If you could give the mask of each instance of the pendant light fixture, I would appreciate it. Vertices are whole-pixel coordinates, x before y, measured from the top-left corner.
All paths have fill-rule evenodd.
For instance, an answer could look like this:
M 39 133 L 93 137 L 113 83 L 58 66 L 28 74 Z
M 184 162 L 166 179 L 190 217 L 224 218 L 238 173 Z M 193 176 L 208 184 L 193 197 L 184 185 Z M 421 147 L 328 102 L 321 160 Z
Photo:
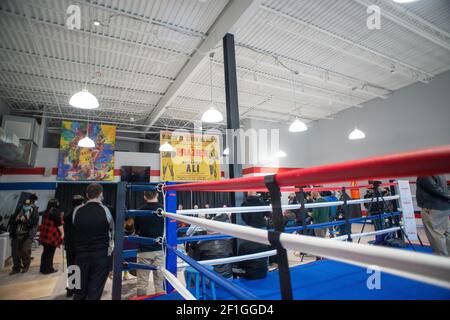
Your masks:
M 356 127 L 355 128 L 349 135 L 348 138 L 350 140 L 357 140 L 364 139 L 366 136 L 364 132 L 360 130 Z
M 289 127 L 289 132 L 294 132 L 292 133 L 298 132 L 302 132 L 307 130 L 308 129 L 305 123 L 300 120 L 297 117 L 291 124 Z
M 95 147 L 95 143 L 89 136 L 89 121 L 86 126 L 86 136 L 80 140 L 79 139 L 78 146 L 78 147 L 87 148 L 93 148 Z
M 82 90 L 76 93 L 70 98 L 69 103 L 73 107 L 81 109 L 96 109 L 99 107 L 99 103 L 97 99 L 93 94 L 88 91 L 86 87 L 88 82 L 91 66 L 90 62 L 90 58 L 91 36 L 92 31 L 91 28 L 89 32 L 88 43 L 87 66 L 87 73 L 86 78 L 85 85 Z
M 295 133 L 300 132 L 306 131 L 308 128 L 306 124 L 297 117 L 296 117 L 289 127 L 289 132 Z M 291 71 L 292 75 L 292 89 L 293 93 L 294 109 L 295 111 L 297 108 L 296 103 L 296 99 L 295 80 L 295 76 L 296 72 L 295 71 Z
M 276 153 L 275 157 L 276 155 L 276 158 L 283 158 L 287 157 L 287 155 L 284 151 L 280 150 Z
M 393 2 L 402 4 L 416 2 L 420 0 L 393 0 Z
M 97 98 L 85 88 L 82 89 L 82 90 L 76 93 L 70 98 L 69 103 L 72 106 L 76 108 L 85 109 L 95 109 L 99 107 L 99 104 Z
M 172 145 L 167 142 L 166 142 L 160 146 L 159 151 L 164 152 L 172 152 L 174 149 Z
M 172 145 L 167 141 L 166 142 L 161 145 L 160 144 L 159 151 L 164 152 L 170 152 L 174 151 L 174 149 Z M 165 131 L 166 133 L 167 131 L 167 126 Z M 163 138 L 164 140 L 164 135 Z
M 210 56 L 210 97 L 211 99 L 210 106 L 207 111 L 204 112 L 201 118 L 202 122 L 211 123 L 217 123 L 223 121 L 223 116 L 221 112 L 216 108 L 213 102 L 213 80 L 212 63 L 212 59 L 215 53 L 211 53 Z

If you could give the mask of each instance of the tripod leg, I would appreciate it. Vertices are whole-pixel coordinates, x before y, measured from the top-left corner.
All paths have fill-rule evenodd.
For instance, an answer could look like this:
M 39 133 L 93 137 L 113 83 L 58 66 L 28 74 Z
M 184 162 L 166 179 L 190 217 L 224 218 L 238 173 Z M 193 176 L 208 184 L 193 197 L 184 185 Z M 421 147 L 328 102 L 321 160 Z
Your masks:
M 368 219 L 365 219 L 361 230 L 361 233 L 365 232 L 364 231 L 367 220 Z M 362 237 L 358 238 L 358 245 L 360 242 L 361 238 Z
M 419 235 L 417 234 L 418 239 L 422 248 L 424 245 Z

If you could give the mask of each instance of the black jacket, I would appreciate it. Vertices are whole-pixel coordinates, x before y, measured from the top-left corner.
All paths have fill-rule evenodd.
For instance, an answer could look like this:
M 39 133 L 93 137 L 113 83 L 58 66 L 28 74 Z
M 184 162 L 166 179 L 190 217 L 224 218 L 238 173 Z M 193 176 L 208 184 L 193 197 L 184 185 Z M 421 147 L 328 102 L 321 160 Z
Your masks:
M 198 261 L 225 258 L 233 256 L 232 243 L 232 239 L 224 239 L 222 240 L 217 240 L 199 241 L 196 245 L 194 251 L 194 259 Z M 231 278 L 233 275 L 232 268 L 232 264 L 223 264 L 221 265 L 215 265 L 213 270 L 222 275 L 222 276 L 226 278 Z
M 359 204 L 350 204 L 349 206 L 348 204 L 349 215 L 349 219 L 362 217 L 362 214 L 361 205 Z M 337 215 L 338 219 L 344 219 L 345 217 L 344 209 L 343 205 L 337 207 Z M 350 196 L 346 193 L 345 193 L 340 197 L 339 201 L 344 201 L 345 198 L 347 201 L 352 200 Z
M 107 256 L 108 252 L 110 236 L 110 228 L 112 228 L 113 223 L 111 215 L 108 208 L 99 202 L 89 201 L 87 203 L 76 208 L 72 216 L 75 233 L 75 242 L 74 242 L 77 258 L 79 254 L 89 254 L 93 253 Z
M 10 217 L 8 229 L 10 234 L 10 238 L 15 238 L 17 235 L 17 230 L 20 223 L 21 225 L 20 227 L 27 231 L 26 235 L 29 239 L 33 239 L 37 232 L 37 228 L 39 221 L 39 214 L 37 206 L 31 206 L 30 212 L 29 214 L 29 218 L 24 221 L 17 221 L 17 216 L 23 213 L 23 206 L 20 206 L 16 212 Z
M 422 208 L 438 210 L 450 210 L 450 197 L 448 189 L 447 182 L 445 176 L 429 176 L 425 177 L 417 177 L 417 184 L 416 197 L 418 206 Z
M 257 259 L 243 261 L 238 263 L 238 267 L 244 270 L 245 272 L 241 277 L 252 280 L 257 279 L 265 278 L 267 274 L 268 264 L 268 258 L 261 258 Z M 269 246 L 245 240 L 242 240 L 239 244 L 238 256 L 245 255 L 262 252 L 270 250 Z
M 242 213 L 241 216 L 244 222 L 249 226 L 256 228 L 266 228 L 267 224 L 264 218 L 270 216 L 270 212 L 256 212 L 254 213 Z M 255 196 L 250 196 L 242 203 L 241 207 L 250 206 L 264 206 L 266 205 L 264 201 L 259 197 Z
M 65 250 L 68 251 L 74 251 L 75 249 L 75 228 L 73 224 L 73 213 L 75 209 L 76 208 L 72 208 L 72 209 L 65 213 L 63 218 L 64 222 L 64 242 Z
M 136 234 L 142 237 L 157 238 L 163 236 L 164 232 L 164 218 L 155 214 L 148 216 L 141 216 L 135 217 L 134 225 Z M 140 244 L 139 248 L 141 252 L 147 252 L 163 250 L 160 244 L 155 243 L 153 244 Z M 156 202 L 154 203 L 148 203 L 141 207 L 140 210 L 156 210 L 163 207 L 160 203 Z

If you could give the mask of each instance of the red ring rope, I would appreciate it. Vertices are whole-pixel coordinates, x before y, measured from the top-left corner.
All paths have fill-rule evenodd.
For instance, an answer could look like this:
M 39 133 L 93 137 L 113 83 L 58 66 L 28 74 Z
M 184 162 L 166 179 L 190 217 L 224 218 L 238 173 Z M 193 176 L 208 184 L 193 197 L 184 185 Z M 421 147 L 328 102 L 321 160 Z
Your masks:
M 276 174 L 275 179 L 280 187 L 320 184 L 329 183 L 335 183 L 353 180 L 383 179 L 395 177 L 404 177 L 450 173 L 450 145 L 443 146 L 387 155 L 367 158 L 334 164 L 294 170 L 288 172 Z M 200 182 L 166 186 L 165 190 L 204 191 L 211 191 L 232 192 L 254 190 L 266 190 L 263 176 L 256 176 L 209 182 Z

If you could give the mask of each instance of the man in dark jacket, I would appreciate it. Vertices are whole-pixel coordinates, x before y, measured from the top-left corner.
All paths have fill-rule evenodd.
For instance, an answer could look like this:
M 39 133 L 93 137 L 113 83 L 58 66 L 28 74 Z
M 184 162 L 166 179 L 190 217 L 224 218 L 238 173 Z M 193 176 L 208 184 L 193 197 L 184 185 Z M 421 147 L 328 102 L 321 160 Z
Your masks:
M 84 201 L 84 197 L 80 195 L 74 195 L 72 198 L 72 205 L 71 209 L 64 213 L 64 226 L 63 224 L 64 232 L 64 247 L 66 254 L 67 267 L 75 265 L 75 229 L 73 223 L 73 214 L 75 210 L 78 206 L 82 205 Z M 76 291 L 74 289 L 66 288 L 67 293 L 66 294 L 67 297 L 72 297 Z M 72 275 L 68 273 L 68 276 Z
M 449 225 L 450 203 L 450 197 L 445 176 L 429 176 L 425 177 L 417 177 L 417 184 L 416 197 L 418 206 L 422 209 L 421 212 L 422 219 L 427 237 L 436 255 L 449 256 L 450 250 L 450 230 Z
M 193 251 L 193 258 L 198 261 L 207 260 L 226 258 L 233 256 L 232 239 L 222 239 L 220 240 L 211 240 L 201 241 L 197 242 Z M 222 276 L 226 278 L 231 278 L 233 275 L 232 268 L 232 264 L 222 264 L 220 265 L 215 265 L 213 270 L 222 275 Z M 223 222 L 229 222 L 228 214 L 218 214 L 213 217 L 212 220 Z M 214 234 L 216 233 L 208 230 L 207 234 Z
M 160 217 L 155 214 L 152 215 L 136 217 L 134 224 L 136 234 L 142 237 L 154 238 L 155 239 L 163 236 L 164 232 L 164 218 Z M 164 262 L 164 253 L 160 244 L 155 243 L 153 244 L 139 244 L 138 262 L 158 266 L 163 266 Z M 144 191 L 144 197 L 145 205 L 139 209 L 142 210 L 149 210 L 154 211 L 163 207 L 158 201 L 158 192 L 150 191 Z M 150 272 L 150 270 L 137 270 L 137 296 L 143 296 L 147 295 L 147 290 Z M 155 293 L 160 293 L 164 291 L 163 283 L 164 281 L 164 276 L 160 270 L 152 270 Z
M 103 187 L 99 184 L 93 183 L 88 186 L 86 190 L 86 194 L 88 201 L 83 205 L 77 207 L 74 211 L 72 219 L 75 230 L 75 241 L 76 263 L 80 270 L 81 281 L 80 288 L 77 288 L 74 296 L 74 300 L 100 300 L 108 275 L 108 253 L 110 248 L 111 230 L 114 230 L 114 222 L 111 214 L 108 208 L 102 204 L 103 196 Z
M 265 278 L 267 274 L 268 268 L 268 258 L 261 258 L 257 259 L 238 262 L 238 268 L 243 270 L 243 273 L 239 275 L 246 279 L 253 280 Z M 252 254 L 266 251 L 270 250 L 270 246 L 262 244 L 245 240 L 241 240 L 239 247 L 238 256 Z
M 270 212 L 250 212 L 248 213 L 242 213 L 241 216 L 246 225 L 256 228 L 266 228 L 267 224 L 265 218 L 266 217 L 270 217 Z M 256 192 L 252 191 L 248 191 L 246 200 L 242 203 L 241 207 L 260 206 L 266 206 L 265 202 L 258 196 Z

